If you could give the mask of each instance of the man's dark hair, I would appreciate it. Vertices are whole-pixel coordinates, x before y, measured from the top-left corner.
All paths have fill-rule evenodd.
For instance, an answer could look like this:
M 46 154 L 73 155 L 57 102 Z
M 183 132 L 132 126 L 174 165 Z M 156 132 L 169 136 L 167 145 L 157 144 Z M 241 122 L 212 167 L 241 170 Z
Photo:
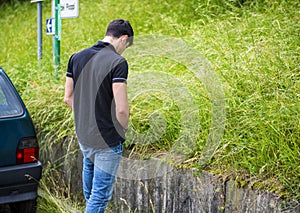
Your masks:
M 105 36 L 109 36 L 117 38 L 121 37 L 123 35 L 128 35 L 127 43 L 128 41 L 130 47 L 133 43 L 133 39 L 134 33 L 132 28 L 129 22 L 129 21 L 121 19 L 118 19 L 111 21 L 107 28 L 107 30 Z

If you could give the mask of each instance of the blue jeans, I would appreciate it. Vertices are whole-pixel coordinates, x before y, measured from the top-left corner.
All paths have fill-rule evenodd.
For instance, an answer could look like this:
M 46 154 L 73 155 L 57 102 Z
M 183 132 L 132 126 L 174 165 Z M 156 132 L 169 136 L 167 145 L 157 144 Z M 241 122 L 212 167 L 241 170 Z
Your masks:
M 84 156 L 83 165 L 83 177 L 82 175 L 83 183 L 83 188 L 84 196 L 86 200 L 86 213 L 103 213 L 108 203 L 112 196 L 113 186 L 122 155 L 123 148 L 121 144 L 114 147 L 97 150 L 91 150 L 93 149 L 80 146 Z

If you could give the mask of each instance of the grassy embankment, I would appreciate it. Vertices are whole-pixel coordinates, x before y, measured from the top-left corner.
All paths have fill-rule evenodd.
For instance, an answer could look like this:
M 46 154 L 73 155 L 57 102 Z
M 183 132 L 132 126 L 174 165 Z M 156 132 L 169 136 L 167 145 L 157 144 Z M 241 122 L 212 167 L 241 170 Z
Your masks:
M 0 64 L 8 73 L 20 92 L 31 113 L 39 132 L 42 156 L 51 155 L 48 143 L 60 143 L 68 136 L 69 141 L 74 139 L 74 129 L 71 113 L 63 103 L 65 71 L 68 57 L 73 53 L 92 44 L 102 37 L 108 22 L 113 19 L 123 17 L 131 21 L 137 36 L 148 34 L 154 35 L 158 34 L 182 39 L 197 50 L 205 58 L 210 62 L 222 85 L 226 100 L 226 118 L 225 131 L 213 158 L 208 161 L 205 166 L 200 168 L 198 163 L 209 133 L 211 110 L 209 97 L 202 83 L 185 65 L 155 53 L 146 58 L 132 57 L 128 54 L 128 59 L 131 69 L 130 77 L 134 79 L 137 74 L 147 70 L 159 70 L 178 80 L 188 90 L 198 107 L 198 133 L 194 139 L 197 145 L 187 152 L 189 159 L 185 166 L 208 170 L 234 179 L 242 186 L 249 185 L 255 188 L 267 189 L 284 197 L 289 197 L 300 201 L 300 164 L 300 71 L 299 66 L 300 56 L 300 21 L 298 1 L 247 1 L 242 5 L 233 1 L 218 0 L 208 1 L 100 1 L 85 0 L 80 2 L 80 16 L 76 19 L 63 20 L 62 25 L 63 31 L 61 45 L 61 68 L 58 81 L 54 79 L 52 64 L 52 36 L 43 36 L 43 59 L 38 67 L 36 57 L 36 6 L 27 2 L 0 6 L 0 48 Z M 131 102 L 131 129 L 142 134 L 152 129 L 148 119 L 154 111 L 166 120 L 165 130 L 155 142 L 143 145 L 139 144 L 133 148 L 132 153 L 142 153 L 145 158 L 167 152 L 179 136 L 189 134 L 180 132 L 181 109 L 172 98 L 166 100 L 164 92 L 144 93 Z M 46 195 L 38 211 L 45 212 L 52 208 L 56 211 L 68 211 L 60 207 L 57 198 L 67 194 L 67 198 L 63 198 L 76 208 L 76 202 L 71 202 L 67 189 L 52 189 L 47 194 L 48 186 L 57 184 L 49 175 L 59 166 L 52 162 L 44 162 L 44 175 L 41 187 Z M 50 1 L 44 1 L 43 6 L 43 20 L 52 15 Z M 136 143 L 133 135 L 128 143 Z

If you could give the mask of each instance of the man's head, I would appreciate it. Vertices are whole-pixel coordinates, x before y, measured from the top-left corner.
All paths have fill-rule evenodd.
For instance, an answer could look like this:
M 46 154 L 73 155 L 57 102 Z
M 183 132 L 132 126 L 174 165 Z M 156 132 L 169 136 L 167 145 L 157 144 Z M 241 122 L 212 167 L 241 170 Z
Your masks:
M 130 47 L 133 43 L 133 39 L 134 33 L 132 28 L 129 22 L 130 21 L 128 21 L 121 19 L 117 19 L 110 22 L 110 23 L 107 28 L 107 30 L 105 36 L 110 36 L 115 38 L 119 38 L 123 35 L 127 35 L 128 37 L 127 41 L 129 44 Z
M 133 39 L 134 33 L 129 21 L 128 21 L 121 19 L 117 19 L 115 20 L 114 20 L 108 25 L 105 37 L 109 37 L 114 39 L 114 42 L 112 43 L 116 48 L 117 52 L 118 52 L 121 54 L 125 49 L 133 44 Z

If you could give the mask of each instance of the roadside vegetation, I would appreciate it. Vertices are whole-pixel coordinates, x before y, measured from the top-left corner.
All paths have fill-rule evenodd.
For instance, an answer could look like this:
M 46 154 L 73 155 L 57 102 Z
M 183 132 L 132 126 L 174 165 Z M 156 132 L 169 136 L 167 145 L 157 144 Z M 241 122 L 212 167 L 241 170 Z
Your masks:
M 200 53 L 210 64 L 217 76 L 224 92 L 226 113 L 225 128 L 222 138 L 212 158 L 203 164 L 199 164 L 209 133 L 211 118 L 211 101 L 203 84 L 186 66 L 161 55 L 152 55 L 143 59 L 136 57 L 130 57 L 130 49 L 126 55 L 131 71 L 129 78 L 150 70 L 158 70 L 175 78 L 187 89 L 197 106 L 199 126 L 193 127 L 199 131 L 192 139 L 195 144 L 192 149 L 182 150 L 188 158 L 177 167 L 192 167 L 213 172 L 225 178 L 233 178 L 240 187 L 248 186 L 258 189 L 266 189 L 283 198 L 300 203 L 300 36 L 300 1 L 270 0 L 230 0 L 183 0 L 167 1 L 149 0 L 142 1 L 130 0 L 80 1 L 80 10 L 78 19 L 62 19 L 61 68 L 56 79 L 52 63 L 52 36 L 43 34 L 43 60 L 37 63 L 36 15 L 36 6 L 28 1 L 14 1 L 9 3 L 0 3 L 0 65 L 10 76 L 28 107 L 36 126 L 39 135 L 42 160 L 52 155 L 51 144 L 76 143 L 72 113 L 63 102 L 65 73 L 69 56 L 74 53 L 93 44 L 103 37 L 107 25 L 112 19 L 121 18 L 129 19 L 138 38 L 144 35 L 161 35 L 181 39 Z M 142 93 L 131 102 L 131 125 L 129 133 L 130 140 L 126 142 L 128 157 L 143 158 L 157 157 L 169 151 L 181 134 L 189 135 L 181 132 L 181 110 L 177 103 L 160 90 L 153 93 Z M 44 176 L 41 185 L 41 193 L 39 211 L 64 212 L 82 208 L 82 199 L 78 196 L 72 196 L 67 183 L 58 184 L 54 179 L 60 176 L 56 169 L 60 167 L 61 160 L 44 162 Z M 133 133 L 145 133 L 153 128 L 149 118 L 164 119 L 164 130 L 162 134 L 151 136 L 152 142 L 143 141 Z M 43 1 L 43 24 L 51 15 L 51 1 Z M 187 110 L 190 103 L 186 103 Z

